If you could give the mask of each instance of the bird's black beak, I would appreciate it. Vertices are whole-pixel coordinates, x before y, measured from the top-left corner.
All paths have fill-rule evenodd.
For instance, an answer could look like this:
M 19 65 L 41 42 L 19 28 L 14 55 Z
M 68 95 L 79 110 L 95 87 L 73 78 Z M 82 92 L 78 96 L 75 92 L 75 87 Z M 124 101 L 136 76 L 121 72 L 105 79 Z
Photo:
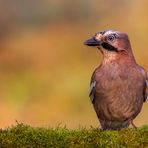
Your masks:
M 84 45 L 91 46 L 100 46 L 101 44 L 101 42 L 96 40 L 97 39 L 92 38 L 87 40 L 84 42 Z

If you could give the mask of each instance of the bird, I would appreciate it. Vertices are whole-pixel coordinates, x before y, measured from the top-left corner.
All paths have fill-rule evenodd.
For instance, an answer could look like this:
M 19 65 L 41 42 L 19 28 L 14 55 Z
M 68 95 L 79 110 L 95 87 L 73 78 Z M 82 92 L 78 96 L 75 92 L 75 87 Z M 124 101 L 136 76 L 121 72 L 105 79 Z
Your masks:
M 102 60 L 100 64 L 94 71 L 91 78 L 90 89 L 89 96 L 101 126 L 101 130 L 120 130 L 123 128 L 128 128 L 131 124 L 136 130 L 137 128 L 133 121 L 141 111 L 143 104 L 146 101 L 148 92 L 148 82 L 146 70 L 142 66 L 138 65 L 136 61 L 134 56 L 129 38 L 126 33 L 111 29 L 98 32 L 89 39 L 84 42 L 85 45 L 98 48 L 100 52 L 101 52 L 103 56 Z

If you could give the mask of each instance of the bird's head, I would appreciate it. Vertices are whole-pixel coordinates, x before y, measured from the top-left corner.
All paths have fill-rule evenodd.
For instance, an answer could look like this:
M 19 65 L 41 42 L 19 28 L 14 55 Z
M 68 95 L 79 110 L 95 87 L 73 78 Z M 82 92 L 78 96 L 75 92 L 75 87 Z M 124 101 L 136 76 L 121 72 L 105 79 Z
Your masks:
M 124 53 L 131 53 L 131 47 L 129 39 L 127 35 L 127 34 L 117 31 L 113 30 L 104 30 L 106 31 L 102 31 L 97 33 L 91 38 L 85 41 L 84 44 L 90 46 L 96 47 L 101 50 L 101 51 L 104 55 L 107 54 L 111 53 L 113 54 L 122 53 L 126 52 Z

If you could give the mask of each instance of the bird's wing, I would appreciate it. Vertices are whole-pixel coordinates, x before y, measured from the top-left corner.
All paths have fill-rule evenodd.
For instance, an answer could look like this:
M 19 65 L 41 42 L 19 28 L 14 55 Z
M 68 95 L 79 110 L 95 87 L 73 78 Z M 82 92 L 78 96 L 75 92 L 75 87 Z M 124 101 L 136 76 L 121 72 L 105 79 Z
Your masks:
M 144 93 L 144 102 L 146 102 L 148 95 L 148 80 L 146 80 L 146 85 Z
M 95 73 L 96 70 L 95 70 L 92 75 L 91 79 L 90 86 L 89 96 L 92 103 L 93 103 L 93 102 L 95 98 L 95 93 L 94 92 L 96 84 Z
M 94 93 L 94 91 L 96 83 L 96 81 L 93 82 L 92 80 L 90 87 L 89 96 L 91 100 L 92 104 L 95 98 Z
M 140 66 L 140 70 L 142 74 L 145 79 L 145 84 L 143 96 L 144 96 L 144 101 L 143 99 L 144 103 L 147 99 L 148 95 L 148 80 L 147 73 L 144 68 Z

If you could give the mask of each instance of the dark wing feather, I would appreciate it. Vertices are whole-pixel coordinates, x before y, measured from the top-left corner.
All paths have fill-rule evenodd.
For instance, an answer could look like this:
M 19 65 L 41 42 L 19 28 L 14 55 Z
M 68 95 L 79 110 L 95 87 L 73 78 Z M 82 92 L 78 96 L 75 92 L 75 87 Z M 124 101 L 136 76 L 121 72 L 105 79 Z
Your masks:
M 95 84 L 96 86 L 96 81 L 92 82 L 91 82 L 89 95 L 89 96 L 90 97 L 92 104 L 95 98 L 94 94 Z
M 91 80 L 90 87 L 89 96 L 92 103 L 94 102 L 95 96 L 94 90 L 95 90 L 96 83 L 95 76 L 95 71 L 97 70 L 95 70 L 92 75 Z

